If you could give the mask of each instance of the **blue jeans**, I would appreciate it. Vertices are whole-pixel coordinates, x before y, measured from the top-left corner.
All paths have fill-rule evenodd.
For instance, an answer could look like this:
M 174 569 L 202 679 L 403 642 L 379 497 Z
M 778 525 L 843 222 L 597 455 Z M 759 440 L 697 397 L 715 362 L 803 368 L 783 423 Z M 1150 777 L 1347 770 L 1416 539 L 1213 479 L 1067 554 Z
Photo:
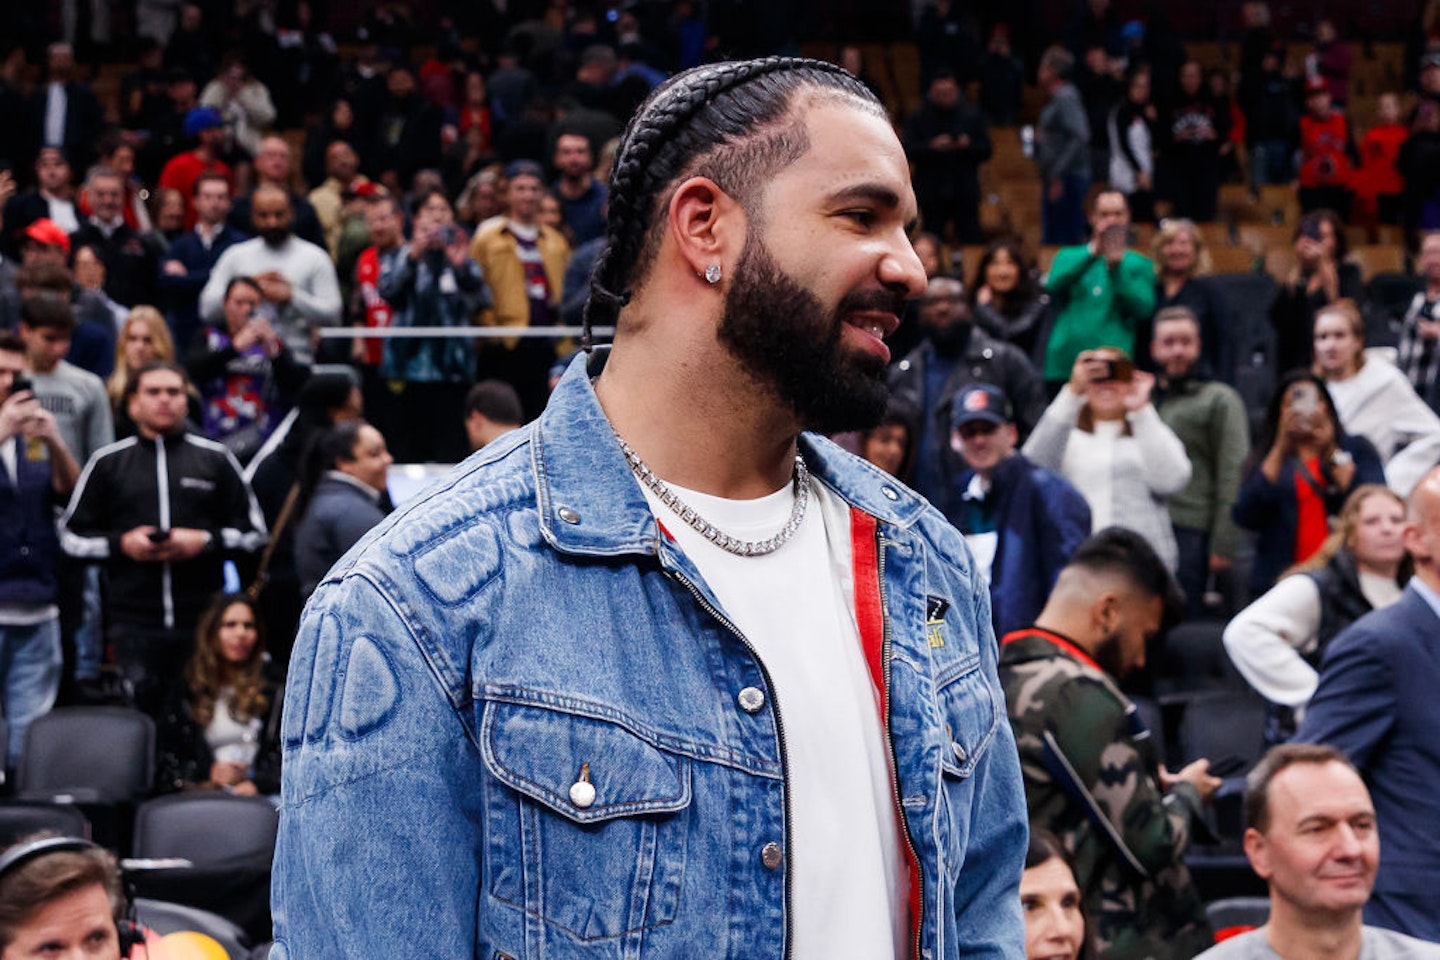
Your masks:
M 38 624 L 22 626 L 0 625 L 0 682 L 3 686 L 5 716 L 9 729 L 7 752 L 7 764 L 13 767 L 19 760 L 26 730 L 32 721 L 50 710 L 56 700 L 62 669 L 62 656 L 58 618 L 52 618 Z
M 1199 619 L 1205 615 L 1204 597 L 1209 574 L 1209 532 L 1173 524 L 1179 559 L 1177 580 L 1186 597 L 1188 619 Z
M 1250 184 L 1253 190 L 1262 185 L 1288 184 L 1293 178 L 1293 147 L 1285 139 L 1276 140 L 1257 140 L 1250 148 Z

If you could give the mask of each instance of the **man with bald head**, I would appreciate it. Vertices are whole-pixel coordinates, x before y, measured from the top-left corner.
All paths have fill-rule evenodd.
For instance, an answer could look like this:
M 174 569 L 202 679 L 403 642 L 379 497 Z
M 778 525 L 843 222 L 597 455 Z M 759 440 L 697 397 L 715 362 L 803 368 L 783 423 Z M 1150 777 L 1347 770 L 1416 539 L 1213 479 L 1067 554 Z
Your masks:
M 218 320 L 228 284 L 237 277 L 251 277 L 260 285 L 265 301 L 261 308 L 297 358 L 308 364 L 313 358 L 312 334 L 316 328 L 339 323 L 342 303 L 335 267 L 324 249 L 293 234 L 294 213 L 289 194 L 273 184 L 264 184 L 257 188 L 252 200 L 254 225 L 258 236 L 227 249 L 218 259 L 200 296 L 200 317 L 207 321 Z
M 306 197 L 292 190 L 294 179 L 293 152 L 289 144 L 282 136 L 270 135 L 262 138 L 253 162 L 256 189 L 266 185 L 277 187 L 289 197 L 293 215 L 293 231 L 295 235 L 318 246 L 324 246 L 325 239 L 322 227 L 314 208 Z M 237 197 L 229 216 L 229 222 L 235 229 L 252 236 L 258 235 L 259 230 L 252 217 L 252 205 L 254 194 L 253 190 L 251 194 Z
M 1414 561 L 1415 573 L 1398 602 L 1361 618 L 1336 637 L 1326 649 L 1317 690 L 1309 704 L 1297 740 L 1332 745 L 1344 752 L 1360 771 L 1373 797 L 1381 843 L 1388 852 L 1377 873 L 1374 892 L 1365 910 L 1366 923 L 1440 942 L 1440 888 L 1433 882 L 1440 870 L 1440 716 L 1434 708 L 1435 691 L 1440 688 L 1440 470 L 1438 466 L 1425 476 L 1410 495 L 1404 542 Z

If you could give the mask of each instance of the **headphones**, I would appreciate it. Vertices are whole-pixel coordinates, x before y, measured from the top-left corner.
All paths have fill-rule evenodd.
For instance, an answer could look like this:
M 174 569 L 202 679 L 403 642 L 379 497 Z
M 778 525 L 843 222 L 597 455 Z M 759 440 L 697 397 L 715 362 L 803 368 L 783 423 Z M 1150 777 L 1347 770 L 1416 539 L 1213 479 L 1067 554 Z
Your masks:
M 0 857 L 0 878 L 33 860 L 56 853 L 73 852 L 104 851 L 103 847 L 88 840 L 69 837 L 48 837 L 15 846 Z M 121 883 L 125 899 L 124 918 L 115 920 L 121 958 L 128 958 L 133 948 L 144 943 L 144 935 L 134 916 L 134 907 L 128 883 Z

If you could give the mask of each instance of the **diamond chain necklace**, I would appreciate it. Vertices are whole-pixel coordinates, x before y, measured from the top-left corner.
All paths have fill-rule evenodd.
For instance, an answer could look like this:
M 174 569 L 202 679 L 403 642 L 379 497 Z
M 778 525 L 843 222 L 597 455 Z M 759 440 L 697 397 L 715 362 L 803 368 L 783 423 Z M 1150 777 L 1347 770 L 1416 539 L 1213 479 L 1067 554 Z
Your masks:
M 684 522 L 722 550 L 738 556 L 763 556 L 774 552 L 790 540 L 803 521 L 808 503 L 809 489 L 809 474 L 802 457 L 797 454 L 795 461 L 794 483 L 796 487 L 796 496 L 788 520 L 778 533 L 768 539 L 756 541 L 742 541 L 725 533 L 703 518 L 692 508 L 683 502 L 667 484 L 653 473 L 622 437 L 617 434 L 616 438 L 632 470 L 640 481 Z

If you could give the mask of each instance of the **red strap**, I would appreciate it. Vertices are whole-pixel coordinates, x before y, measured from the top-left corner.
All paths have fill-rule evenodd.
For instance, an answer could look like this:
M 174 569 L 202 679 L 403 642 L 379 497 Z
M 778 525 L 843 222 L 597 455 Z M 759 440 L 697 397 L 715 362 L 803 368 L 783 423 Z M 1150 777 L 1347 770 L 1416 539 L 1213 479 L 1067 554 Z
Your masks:
M 1104 672 L 1091 655 L 1079 647 L 1072 641 L 1054 632 L 1037 627 L 1031 627 L 1011 632 L 1003 637 L 1001 641 L 1001 646 L 1032 637 L 1039 637 L 1057 646 L 1076 659 L 1098 671 Z
M 852 554 L 855 610 L 863 651 L 872 680 L 881 695 L 881 717 L 888 742 L 890 737 L 888 699 L 889 692 L 884 681 L 883 651 L 884 637 L 884 613 L 882 604 L 878 541 L 878 519 L 852 506 Z M 921 910 L 921 879 L 918 862 L 908 842 L 905 849 L 909 871 L 909 909 L 912 943 L 919 943 Z M 901 832 L 907 831 L 906 820 L 897 798 L 896 814 Z
M 877 535 L 878 523 L 876 518 L 852 507 L 852 549 L 855 611 L 863 650 L 872 681 L 881 694 L 882 722 L 888 715 L 888 692 L 884 685 L 883 662 L 884 622 L 881 598 Z

